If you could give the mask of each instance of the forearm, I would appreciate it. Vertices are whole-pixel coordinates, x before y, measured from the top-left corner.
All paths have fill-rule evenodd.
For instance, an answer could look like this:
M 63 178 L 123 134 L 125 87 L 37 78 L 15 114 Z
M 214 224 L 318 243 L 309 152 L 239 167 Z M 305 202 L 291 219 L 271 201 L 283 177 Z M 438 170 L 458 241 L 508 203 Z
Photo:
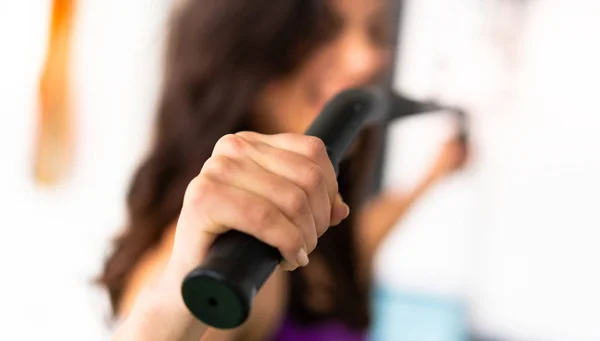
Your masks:
M 111 341 L 198 341 L 208 328 L 192 316 L 186 308 L 179 292 L 179 285 L 165 276 L 153 286 L 146 289 L 142 292 L 128 317 L 119 328 Z
M 381 243 L 397 223 L 420 197 L 435 183 L 438 177 L 435 173 L 430 173 L 412 190 L 407 193 L 401 193 L 394 191 L 387 191 L 368 202 L 361 211 L 359 219 L 359 225 L 362 247 L 366 259 L 369 264 L 373 255 Z

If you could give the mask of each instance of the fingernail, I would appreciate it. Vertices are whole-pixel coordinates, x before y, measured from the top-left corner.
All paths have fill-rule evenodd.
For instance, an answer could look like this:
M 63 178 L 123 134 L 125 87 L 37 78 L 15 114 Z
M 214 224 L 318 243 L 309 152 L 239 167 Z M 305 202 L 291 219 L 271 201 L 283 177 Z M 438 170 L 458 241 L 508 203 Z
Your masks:
M 308 265 L 309 261 L 308 255 L 306 251 L 303 248 L 298 251 L 296 258 L 300 266 L 304 266 Z
M 280 266 L 282 270 L 287 271 L 293 271 L 298 267 L 296 266 L 291 264 L 291 263 L 284 259 L 284 260 L 281 261 Z

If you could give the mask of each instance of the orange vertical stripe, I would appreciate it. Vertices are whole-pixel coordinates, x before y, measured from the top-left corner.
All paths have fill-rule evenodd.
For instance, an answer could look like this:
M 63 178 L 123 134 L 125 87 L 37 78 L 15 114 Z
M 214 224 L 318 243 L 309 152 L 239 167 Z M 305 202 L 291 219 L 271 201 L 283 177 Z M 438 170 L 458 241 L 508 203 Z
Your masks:
M 46 58 L 39 85 L 39 98 L 38 129 L 35 165 L 35 177 L 37 182 L 41 184 L 54 184 L 63 179 L 67 175 L 72 159 L 72 137 L 73 133 L 71 105 L 69 96 L 70 76 L 69 70 L 71 47 L 71 34 L 73 22 L 74 6 L 74 0 L 54 0 L 52 4 L 52 13 Z

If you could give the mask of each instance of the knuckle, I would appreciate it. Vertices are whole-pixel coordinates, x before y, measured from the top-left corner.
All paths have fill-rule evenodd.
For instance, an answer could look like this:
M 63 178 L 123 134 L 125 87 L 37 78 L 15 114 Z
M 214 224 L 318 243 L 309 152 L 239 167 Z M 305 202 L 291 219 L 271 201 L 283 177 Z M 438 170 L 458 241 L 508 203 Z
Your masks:
M 308 200 L 306 196 L 305 192 L 300 189 L 296 189 L 291 191 L 287 200 L 287 208 L 290 213 L 294 215 L 301 215 L 307 212 L 308 206 Z
M 314 160 L 319 160 L 322 156 L 326 155 L 326 147 L 323 141 L 317 137 L 311 136 L 306 136 L 306 148 L 307 156 Z
M 256 205 L 249 209 L 249 213 L 251 214 L 251 218 L 254 222 L 254 224 L 259 230 L 263 230 L 268 228 L 272 226 L 276 221 L 278 212 L 273 206 L 266 203 L 262 204 Z
M 284 132 L 283 133 L 279 133 L 275 135 L 276 137 L 282 141 L 289 142 L 287 143 L 292 143 L 298 139 L 296 138 L 299 134 L 296 133 Z
M 308 249 L 307 252 L 312 252 L 317 246 L 317 240 L 316 236 L 313 238 L 308 238 L 305 242 Z
M 210 179 L 204 176 L 200 175 L 194 178 L 188 185 L 185 192 L 184 198 L 184 202 L 191 205 L 196 206 L 196 205 L 203 206 L 205 199 L 215 194 L 216 190 L 214 182 Z
M 215 146 L 215 150 L 221 150 L 236 154 L 242 154 L 244 151 L 247 143 L 245 139 L 240 136 L 236 134 L 227 134 L 220 138 Z
M 210 158 L 206 161 L 201 173 L 210 174 L 216 176 L 222 176 L 233 172 L 236 167 L 236 162 L 232 159 L 223 155 L 215 155 Z
M 315 228 L 317 236 L 318 237 L 320 237 L 328 228 L 330 224 L 329 211 L 325 207 L 322 212 L 320 212 L 322 215 L 315 219 Z
M 322 227 L 318 228 L 317 231 L 317 237 L 319 237 L 319 238 L 327 232 L 329 228 L 329 224 L 327 223 L 325 224 L 323 224 Z
M 308 190 L 312 190 L 317 189 L 325 180 L 325 176 L 321 168 L 315 164 L 311 164 L 308 168 L 304 177 L 304 184 Z
M 242 131 L 235 134 L 235 135 L 242 138 L 246 140 L 252 139 L 252 138 L 256 137 L 257 133 L 256 132 L 248 131 Z

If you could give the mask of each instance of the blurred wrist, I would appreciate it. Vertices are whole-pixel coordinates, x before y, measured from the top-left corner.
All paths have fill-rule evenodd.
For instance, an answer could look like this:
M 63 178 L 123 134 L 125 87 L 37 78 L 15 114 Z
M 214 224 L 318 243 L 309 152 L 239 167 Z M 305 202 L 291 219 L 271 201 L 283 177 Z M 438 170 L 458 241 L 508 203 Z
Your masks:
M 439 167 L 434 167 L 427 175 L 424 180 L 423 182 L 427 184 L 429 184 L 433 183 L 437 181 L 441 178 L 447 173 L 443 168 Z
M 147 287 L 141 294 L 128 320 L 134 325 L 136 329 L 140 329 L 144 335 L 139 339 L 150 340 L 188 340 L 193 339 L 198 340 L 205 331 L 207 327 L 193 316 L 186 307 L 181 294 L 181 281 L 178 277 L 170 273 L 165 272 L 154 285 Z
M 182 318 L 188 319 L 191 321 L 197 321 L 191 314 L 184 303 L 181 292 L 181 287 L 185 274 L 180 271 L 174 271 L 170 268 L 167 268 L 153 287 L 149 287 L 148 293 L 149 299 L 153 301 L 151 305 L 157 308 L 169 311 Z

